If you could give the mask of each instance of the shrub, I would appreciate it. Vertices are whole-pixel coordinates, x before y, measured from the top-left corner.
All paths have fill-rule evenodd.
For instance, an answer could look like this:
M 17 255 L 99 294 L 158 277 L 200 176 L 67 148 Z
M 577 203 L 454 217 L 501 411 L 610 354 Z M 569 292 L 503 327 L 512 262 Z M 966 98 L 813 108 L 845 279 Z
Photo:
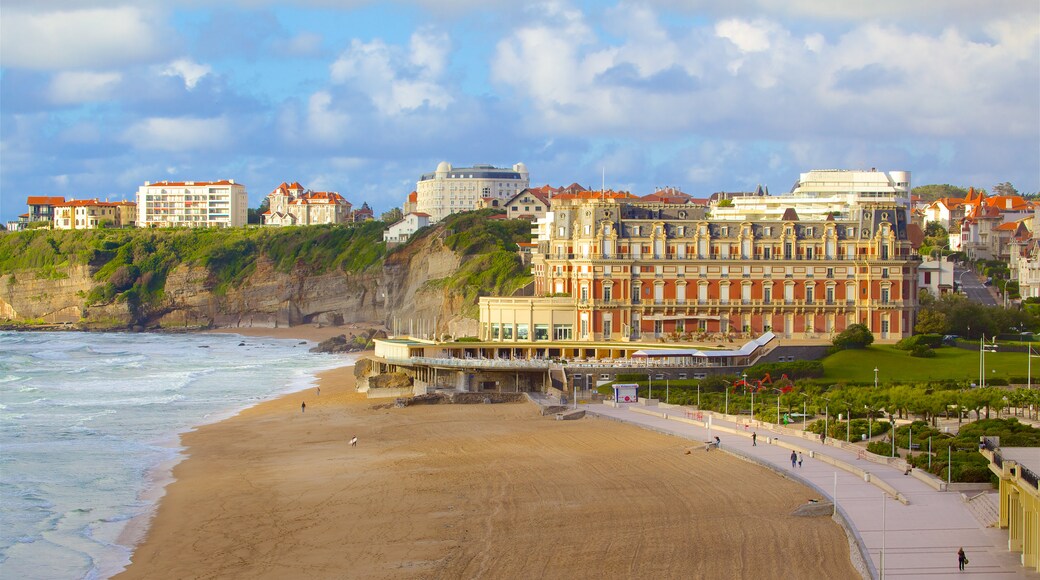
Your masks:
M 875 454 L 887 457 L 891 456 L 891 443 L 887 443 L 882 441 L 873 441 L 867 444 L 867 451 Z
M 840 349 L 865 348 L 874 342 L 874 336 L 865 325 L 856 323 L 847 327 L 847 329 L 834 338 L 832 342 L 835 348 Z
M 627 381 L 631 382 L 648 381 L 648 375 L 644 373 L 620 373 L 616 375 L 615 382 L 623 382 Z
M 938 348 L 942 346 L 942 335 L 938 334 L 919 334 L 901 339 L 894 347 L 903 350 L 912 350 L 916 347 L 921 345 L 933 348 Z
M 934 350 L 929 346 L 925 344 L 916 344 L 911 348 L 909 353 L 911 357 L 927 358 L 931 358 L 936 356 Z

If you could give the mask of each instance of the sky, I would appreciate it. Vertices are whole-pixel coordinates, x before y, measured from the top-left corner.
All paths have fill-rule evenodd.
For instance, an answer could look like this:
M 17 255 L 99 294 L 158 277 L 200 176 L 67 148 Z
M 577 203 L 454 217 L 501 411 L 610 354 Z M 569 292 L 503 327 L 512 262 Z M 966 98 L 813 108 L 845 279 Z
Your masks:
M 527 164 L 533 186 L 579 184 L 647 194 L 669 185 L 701 198 L 717 191 L 749 191 L 762 184 L 774 194 L 790 191 L 800 173 L 815 169 L 911 170 L 913 186 L 940 183 L 987 188 L 1008 180 L 1022 193 L 1040 191 L 1040 4 L 1033 0 L 850 0 L 687 0 L 518 2 L 514 0 L 231 0 L 218 3 L 199 0 L 4 0 L 0 31 L 0 222 L 25 212 L 27 195 L 131 200 L 144 181 L 233 179 L 246 185 L 253 208 L 282 181 L 298 181 L 312 190 L 341 192 L 356 207 L 366 201 L 378 214 L 402 203 L 421 175 L 446 160 L 454 166 Z

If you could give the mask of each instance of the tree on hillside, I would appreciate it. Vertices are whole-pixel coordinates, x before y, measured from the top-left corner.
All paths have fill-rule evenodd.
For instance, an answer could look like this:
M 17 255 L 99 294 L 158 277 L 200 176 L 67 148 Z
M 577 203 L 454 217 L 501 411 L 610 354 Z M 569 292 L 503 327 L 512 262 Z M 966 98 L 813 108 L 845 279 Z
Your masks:
M 874 336 L 864 324 L 853 324 L 833 339 L 832 344 L 839 349 L 843 349 L 864 348 L 874 342 Z
M 993 194 L 1003 196 L 1015 196 L 1019 195 L 1018 190 L 1009 182 L 1004 182 L 993 186 Z
M 963 198 L 968 194 L 966 189 L 948 184 L 936 185 L 938 184 L 919 186 L 912 189 L 911 193 L 921 197 L 924 201 L 931 202 L 943 197 Z
M 949 324 L 946 314 L 944 312 L 932 309 L 928 309 L 919 311 L 917 322 L 914 328 L 914 333 L 919 334 L 944 334 L 948 332 Z
M 269 200 L 266 196 L 260 203 L 257 208 L 248 208 L 247 213 L 247 224 L 262 224 L 262 214 L 269 210 Z
M 395 207 L 390 210 L 381 214 L 380 218 L 382 222 L 389 223 L 395 223 L 403 218 L 403 211 L 399 208 Z

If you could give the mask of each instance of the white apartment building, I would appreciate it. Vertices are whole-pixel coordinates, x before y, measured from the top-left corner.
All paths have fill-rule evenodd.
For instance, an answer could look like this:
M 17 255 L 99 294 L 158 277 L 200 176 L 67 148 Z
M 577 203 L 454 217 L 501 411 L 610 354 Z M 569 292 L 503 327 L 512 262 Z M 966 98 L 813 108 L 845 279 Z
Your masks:
M 829 214 L 836 220 L 854 219 L 856 210 L 875 205 L 897 206 L 909 213 L 911 184 L 909 171 L 882 172 L 872 169 L 868 171 L 858 170 L 813 170 L 802 174 L 789 193 L 778 195 L 760 195 L 733 197 L 731 206 L 719 207 L 717 201 L 711 208 L 711 219 L 745 221 L 781 219 L 788 208 L 796 208 L 799 219 L 810 220 L 826 219 Z
M 491 165 L 475 165 L 471 167 L 453 168 L 448 162 L 441 162 L 435 172 L 423 174 L 417 183 L 415 205 L 414 212 L 429 214 L 431 223 L 436 223 L 451 214 L 476 209 L 482 198 L 492 198 L 505 201 L 530 186 L 529 173 L 523 162 L 513 165 L 511 169 L 497 168 Z
M 197 181 L 175 182 L 166 181 L 156 182 L 147 182 L 137 191 L 138 227 L 233 227 L 246 225 L 248 220 L 248 198 L 245 186 L 230 179 L 210 182 Z

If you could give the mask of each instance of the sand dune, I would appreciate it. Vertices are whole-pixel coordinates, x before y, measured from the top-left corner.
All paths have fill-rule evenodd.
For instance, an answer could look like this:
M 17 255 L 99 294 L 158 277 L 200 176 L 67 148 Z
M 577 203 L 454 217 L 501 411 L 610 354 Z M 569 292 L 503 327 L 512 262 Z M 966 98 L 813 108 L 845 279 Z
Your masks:
M 855 578 L 844 531 L 828 518 L 795 518 L 788 513 L 814 495 L 809 489 L 722 452 L 683 453 L 689 442 L 605 420 L 557 421 L 543 417 L 529 404 L 381 408 L 355 394 L 349 367 L 323 374 L 320 397 L 313 390 L 283 397 L 183 436 L 191 457 L 178 465 L 149 533 L 121 578 L 766 578 L 786 577 Z M 348 445 L 353 434 L 359 437 L 358 447 Z

